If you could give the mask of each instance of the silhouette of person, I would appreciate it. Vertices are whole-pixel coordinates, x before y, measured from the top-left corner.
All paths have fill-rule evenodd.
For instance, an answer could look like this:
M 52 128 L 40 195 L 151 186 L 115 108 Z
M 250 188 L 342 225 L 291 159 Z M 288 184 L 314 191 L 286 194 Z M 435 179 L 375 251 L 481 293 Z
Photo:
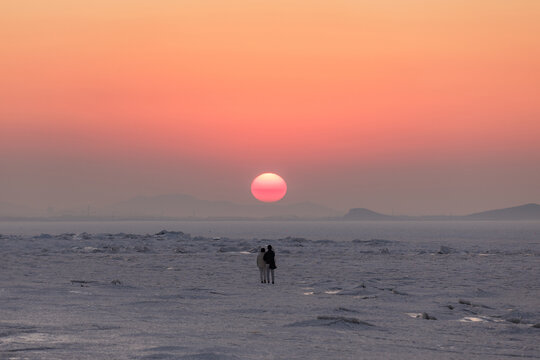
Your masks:
M 270 277 L 273 285 L 274 283 L 274 271 L 277 267 L 275 263 L 275 254 L 273 250 L 271 245 L 267 245 L 267 250 L 263 257 L 264 260 L 266 264 L 266 277 L 267 283 L 270 283 Z
M 265 248 L 261 248 L 259 253 L 257 257 L 257 265 L 259 269 L 261 283 L 265 283 L 267 282 L 266 273 L 266 264 L 264 260 L 265 250 Z

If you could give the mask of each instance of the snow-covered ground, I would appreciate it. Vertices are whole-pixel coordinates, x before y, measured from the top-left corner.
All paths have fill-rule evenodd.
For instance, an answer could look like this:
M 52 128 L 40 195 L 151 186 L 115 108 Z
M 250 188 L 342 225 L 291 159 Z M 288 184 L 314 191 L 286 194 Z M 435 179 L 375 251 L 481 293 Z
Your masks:
M 259 236 L 239 238 L 218 238 L 215 232 L 201 231 L 203 236 L 175 231 L 156 232 L 149 235 L 124 233 L 75 233 L 31 235 L 12 234 L 0 236 L 0 359 L 390 359 L 481 359 L 540 358 L 540 223 L 479 224 L 471 223 L 441 225 L 437 231 L 437 223 L 388 225 L 391 230 L 385 231 L 384 225 L 355 224 L 357 237 L 351 240 L 347 223 L 303 226 L 327 226 L 319 232 L 305 228 L 311 239 L 284 237 L 264 240 Z M 276 251 L 276 285 L 261 284 L 255 262 L 257 249 L 270 243 Z M 302 224 L 284 223 L 275 233 L 299 236 Z M 374 233 L 386 235 L 380 238 L 370 237 Z M 329 228 L 337 235 L 328 237 Z M 235 231 L 222 231 L 227 236 Z

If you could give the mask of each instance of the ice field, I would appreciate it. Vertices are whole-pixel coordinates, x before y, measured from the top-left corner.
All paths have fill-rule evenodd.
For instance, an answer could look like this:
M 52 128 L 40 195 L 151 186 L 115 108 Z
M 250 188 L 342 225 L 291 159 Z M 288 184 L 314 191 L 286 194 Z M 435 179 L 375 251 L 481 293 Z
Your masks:
M 125 223 L 0 224 L 0 359 L 381 359 L 495 359 L 540 358 L 540 222 L 205 222 Z M 258 248 L 272 244 L 277 255 L 276 285 L 261 284 L 255 262 Z

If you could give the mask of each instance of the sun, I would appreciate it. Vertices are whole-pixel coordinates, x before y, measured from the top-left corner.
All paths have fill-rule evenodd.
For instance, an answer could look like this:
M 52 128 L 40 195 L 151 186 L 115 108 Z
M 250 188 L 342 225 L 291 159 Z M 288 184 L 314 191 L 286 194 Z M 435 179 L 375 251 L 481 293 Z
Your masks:
M 267 172 L 269 173 L 264 173 L 256 177 L 253 181 L 251 185 L 251 191 L 254 197 L 259 200 L 263 202 L 275 202 L 281 200 L 285 195 L 287 191 L 287 185 L 283 178 L 276 174 Z

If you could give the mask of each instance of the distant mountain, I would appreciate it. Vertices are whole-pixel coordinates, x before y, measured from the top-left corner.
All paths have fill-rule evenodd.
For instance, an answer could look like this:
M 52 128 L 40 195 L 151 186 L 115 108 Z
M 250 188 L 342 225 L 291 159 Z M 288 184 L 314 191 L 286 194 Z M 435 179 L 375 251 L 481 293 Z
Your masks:
M 513 207 L 493 210 L 475 213 L 466 216 L 463 218 L 474 220 L 540 220 L 540 204 L 530 203 L 524 205 Z
M 540 205 L 532 203 L 514 207 L 486 211 L 463 216 L 395 216 L 382 214 L 363 208 L 354 208 L 349 210 L 349 212 L 341 219 L 348 220 L 419 220 L 437 220 L 441 221 L 448 220 L 540 220 Z
M 283 203 L 265 203 L 241 204 L 225 201 L 214 201 L 202 200 L 192 196 L 183 194 L 170 194 L 150 197 L 140 196 L 102 208 L 90 207 L 59 211 L 48 210 L 40 211 L 26 207 L 5 202 L 0 202 L 0 219 L 4 220 L 29 219 L 37 220 L 41 219 L 56 220 L 93 220 L 130 219 L 159 220 L 192 219 L 239 220 L 262 219 L 288 220 L 297 219 L 347 220 L 361 221 L 428 220 L 438 221 L 453 220 L 540 220 L 540 205 L 533 203 L 507 208 L 485 211 L 462 216 L 396 216 L 378 213 L 365 208 L 352 208 L 345 215 L 323 205 L 307 202 L 289 204 Z
M 382 214 L 363 208 L 354 208 L 349 210 L 349 211 L 343 218 L 346 220 L 394 220 L 398 219 L 398 217 Z
M 321 205 L 308 202 L 291 204 L 274 203 L 245 205 L 224 201 L 214 201 L 202 200 L 192 196 L 183 194 L 173 194 L 148 197 L 141 196 L 122 202 L 113 205 L 104 210 L 104 214 L 109 214 L 115 217 L 141 217 L 192 218 L 306 218 L 319 218 L 341 216 L 339 212 Z

